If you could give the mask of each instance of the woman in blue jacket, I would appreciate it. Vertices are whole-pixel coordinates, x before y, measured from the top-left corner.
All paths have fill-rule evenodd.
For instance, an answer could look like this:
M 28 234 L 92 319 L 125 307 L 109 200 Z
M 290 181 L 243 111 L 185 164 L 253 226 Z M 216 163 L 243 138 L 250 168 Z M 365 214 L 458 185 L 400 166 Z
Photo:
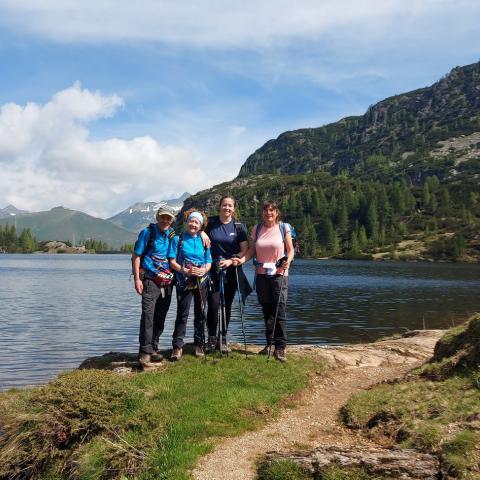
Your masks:
M 171 360 L 176 361 L 180 359 L 182 355 L 188 317 L 192 298 L 194 302 L 194 336 L 195 356 L 203 356 L 205 339 L 204 329 L 205 321 L 205 305 L 207 297 L 208 273 L 211 267 L 212 259 L 209 248 L 205 247 L 200 233 L 207 221 L 206 215 L 194 209 L 190 209 L 184 214 L 187 222 L 187 228 L 183 233 L 174 237 L 170 245 L 168 256 L 171 268 L 177 272 L 177 312 L 172 342 Z

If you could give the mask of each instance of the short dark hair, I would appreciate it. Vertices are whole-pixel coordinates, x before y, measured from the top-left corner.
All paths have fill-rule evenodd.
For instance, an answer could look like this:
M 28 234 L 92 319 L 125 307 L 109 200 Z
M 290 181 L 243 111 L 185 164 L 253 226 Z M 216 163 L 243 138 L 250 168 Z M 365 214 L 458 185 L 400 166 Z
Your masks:
M 269 208 L 272 208 L 277 211 L 278 216 L 277 217 L 278 222 L 281 218 L 281 211 L 277 203 L 278 202 L 276 202 L 272 200 L 268 200 L 263 204 L 262 211 L 263 211 Z

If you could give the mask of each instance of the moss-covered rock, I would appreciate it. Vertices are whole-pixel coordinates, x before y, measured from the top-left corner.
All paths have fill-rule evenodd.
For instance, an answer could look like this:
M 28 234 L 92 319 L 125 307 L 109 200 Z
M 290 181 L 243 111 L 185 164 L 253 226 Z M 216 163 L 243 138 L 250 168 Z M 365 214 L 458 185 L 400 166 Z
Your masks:
M 450 370 L 478 369 L 480 366 L 480 314 L 477 314 L 472 317 L 466 323 L 448 330 L 445 334 L 437 343 L 434 350 L 434 354 L 429 364 L 437 364 L 440 369 L 446 374 Z

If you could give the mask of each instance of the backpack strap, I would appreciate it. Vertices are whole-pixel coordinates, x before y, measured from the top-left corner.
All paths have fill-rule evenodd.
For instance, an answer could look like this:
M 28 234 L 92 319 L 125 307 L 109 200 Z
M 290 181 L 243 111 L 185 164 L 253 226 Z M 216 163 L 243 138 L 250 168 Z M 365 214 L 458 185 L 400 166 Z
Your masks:
M 156 233 L 155 226 L 152 222 L 148 226 L 149 234 L 149 238 L 141 256 L 141 263 L 147 254 L 149 252 L 153 249 L 156 237 Z
M 240 222 L 234 221 L 234 225 L 237 238 L 243 231 L 243 224 Z
M 263 221 L 262 223 L 258 223 L 255 228 L 254 248 L 253 262 L 254 266 L 261 266 L 262 264 L 257 261 L 256 256 L 256 243 L 261 229 L 263 225 Z
M 178 241 L 176 258 L 177 264 L 178 262 L 178 261 L 181 251 L 183 247 L 183 241 L 184 241 L 183 237 L 183 233 L 182 231 L 179 235 L 179 239 Z

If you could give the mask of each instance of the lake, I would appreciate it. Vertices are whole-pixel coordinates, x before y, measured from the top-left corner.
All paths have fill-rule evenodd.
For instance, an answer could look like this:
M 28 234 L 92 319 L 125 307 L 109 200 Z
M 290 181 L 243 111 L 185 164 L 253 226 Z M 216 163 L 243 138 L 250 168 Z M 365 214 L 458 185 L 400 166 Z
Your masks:
M 136 352 L 138 348 L 138 329 L 140 313 L 140 297 L 135 293 L 130 272 L 130 257 L 125 255 L 0 255 L 0 389 L 45 383 L 61 371 L 75 368 L 87 357 L 114 351 Z M 296 260 L 292 266 L 287 310 L 289 342 L 293 344 L 336 344 L 370 341 L 396 332 L 422 328 L 448 328 L 480 310 L 480 265 L 319 260 Z M 246 301 L 246 336 L 249 343 L 264 344 L 264 327 L 261 312 L 254 294 Z M 169 348 L 175 314 L 175 302 L 173 300 L 161 341 L 161 347 Z M 231 326 L 231 341 L 243 341 L 236 301 Z M 253 279 L 252 267 L 248 264 L 245 269 L 248 278 Z M 192 339 L 190 318 L 187 342 Z

